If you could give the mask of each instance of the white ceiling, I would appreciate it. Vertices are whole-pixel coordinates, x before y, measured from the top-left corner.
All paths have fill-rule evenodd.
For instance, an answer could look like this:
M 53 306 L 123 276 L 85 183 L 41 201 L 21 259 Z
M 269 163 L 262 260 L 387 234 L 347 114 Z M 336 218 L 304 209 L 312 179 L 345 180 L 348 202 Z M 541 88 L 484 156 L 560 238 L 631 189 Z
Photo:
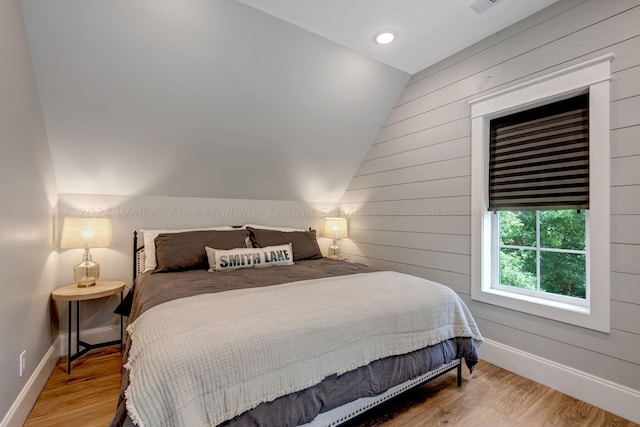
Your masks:
M 373 58 L 411 74 L 415 73 L 528 16 L 556 2 L 558 0 L 500 0 L 480 15 L 469 6 L 477 0 L 237 0 Z M 373 41 L 374 33 L 393 28 L 398 34 L 398 38 L 390 45 L 380 46 Z

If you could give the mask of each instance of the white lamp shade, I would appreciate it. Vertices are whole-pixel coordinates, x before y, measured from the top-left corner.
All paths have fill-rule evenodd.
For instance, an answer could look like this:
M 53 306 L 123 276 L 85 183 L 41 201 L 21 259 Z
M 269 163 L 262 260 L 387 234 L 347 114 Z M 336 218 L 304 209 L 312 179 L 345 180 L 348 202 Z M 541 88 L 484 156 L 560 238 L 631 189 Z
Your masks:
M 91 218 L 65 217 L 63 225 L 60 247 L 64 249 L 79 248 L 91 248 L 110 247 L 112 244 L 112 235 L 110 218 Z
M 337 239 L 343 239 L 348 237 L 347 222 L 347 218 L 339 218 L 325 217 L 324 220 L 324 237 L 328 238 Z

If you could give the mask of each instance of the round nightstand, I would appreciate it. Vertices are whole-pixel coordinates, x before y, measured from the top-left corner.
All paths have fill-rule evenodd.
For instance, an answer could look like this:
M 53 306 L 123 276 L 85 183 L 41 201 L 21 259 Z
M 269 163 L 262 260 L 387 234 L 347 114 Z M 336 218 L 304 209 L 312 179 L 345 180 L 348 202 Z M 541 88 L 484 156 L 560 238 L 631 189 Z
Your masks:
M 80 340 L 80 302 L 107 297 L 120 293 L 120 301 L 122 301 L 125 284 L 123 281 L 97 281 L 95 286 L 85 287 L 79 287 L 75 284 L 68 285 L 54 290 L 51 296 L 53 300 L 68 302 L 68 373 L 71 373 L 71 362 L 93 349 L 119 344 L 122 352 L 123 336 L 123 316 L 120 314 L 120 339 L 112 341 L 95 344 L 89 344 Z M 72 315 L 72 302 L 76 301 L 76 350 L 75 354 L 71 355 Z

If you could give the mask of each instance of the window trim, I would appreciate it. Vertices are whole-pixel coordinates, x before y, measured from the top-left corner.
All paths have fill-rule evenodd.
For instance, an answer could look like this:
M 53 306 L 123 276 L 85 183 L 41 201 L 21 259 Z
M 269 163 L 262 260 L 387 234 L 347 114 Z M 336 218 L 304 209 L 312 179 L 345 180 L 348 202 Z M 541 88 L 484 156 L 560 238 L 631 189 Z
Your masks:
M 610 118 L 610 64 L 614 57 L 608 54 L 470 101 L 471 108 L 472 200 L 472 246 L 471 250 L 472 274 L 471 299 L 603 332 L 610 332 L 610 150 L 609 146 Z M 493 214 L 488 209 L 489 121 L 494 118 L 514 113 L 577 95 L 589 90 L 590 188 L 590 220 L 587 246 L 589 250 L 587 269 L 590 284 L 587 307 L 533 296 L 492 287 L 492 267 L 495 255 L 492 251 L 492 230 Z

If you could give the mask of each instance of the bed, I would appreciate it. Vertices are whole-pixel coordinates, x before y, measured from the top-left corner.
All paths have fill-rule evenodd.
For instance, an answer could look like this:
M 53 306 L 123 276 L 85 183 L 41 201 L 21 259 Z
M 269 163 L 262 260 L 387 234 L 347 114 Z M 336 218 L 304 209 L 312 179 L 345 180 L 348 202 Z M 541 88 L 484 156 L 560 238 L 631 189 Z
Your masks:
M 118 310 L 129 315 L 119 404 L 111 426 L 186 426 L 213 425 L 236 426 L 335 426 L 408 389 L 457 368 L 460 387 L 462 360 L 471 370 L 477 362 L 477 345 L 483 340 L 476 324 L 461 299 L 446 286 L 417 277 L 394 272 L 377 271 L 364 265 L 322 258 L 313 230 L 224 227 L 212 230 L 146 230 L 142 249 L 134 232 L 134 287 Z

